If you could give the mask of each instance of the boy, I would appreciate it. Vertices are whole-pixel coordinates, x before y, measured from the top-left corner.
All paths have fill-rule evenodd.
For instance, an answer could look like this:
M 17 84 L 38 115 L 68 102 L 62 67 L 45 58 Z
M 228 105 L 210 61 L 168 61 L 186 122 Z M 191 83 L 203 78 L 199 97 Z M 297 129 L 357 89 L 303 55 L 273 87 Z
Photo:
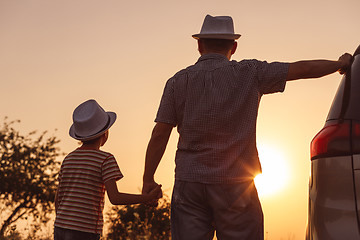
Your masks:
M 150 202 L 158 199 L 162 194 L 160 185 L 148 194 L 138 195 L 134 194 L 120 193 L 117 188 L 116 182 L 123 177 L 121 172 L 113 155 L 99 149 L 107 142 L 109 129 L 116 120 L 116 114 L 113 112 L 105 112 L 103 108 L 94 100 L 89 100 L 79 105 L 74 111 L 73 116 L 73 123 L 69 132 L 70 136 L 82 142 L 81 146 L 66 156 L 62 164 L 59 175 L 59 184 L 56 195 L 55 200 L 56 217 L 54 225 L 54 240 L 60 240 L 99 239 L 102 232 L 103 224 L 103 220 L 104 194 L 106 189 L 110 202 L 115 205 L 127 204 L 144 203 Z

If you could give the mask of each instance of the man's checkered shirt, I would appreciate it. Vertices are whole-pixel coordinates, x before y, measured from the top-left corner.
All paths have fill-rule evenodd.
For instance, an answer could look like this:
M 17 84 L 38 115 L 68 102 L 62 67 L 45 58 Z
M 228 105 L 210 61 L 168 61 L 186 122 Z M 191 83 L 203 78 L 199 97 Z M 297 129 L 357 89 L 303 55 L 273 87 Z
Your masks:
M 261 170 L 256 145 L 256 124 L 260 99 L 263 94 L 282 92 L 285 87 L 289 64 L 276 62 L 271 63 L 255 60 L 229 61 L 225 56 L 218 54 L 207 54 L 200 57 L 196 64 L 180 71 L 167 81 L 155 121 L 170 124 L 177 127 L 179 134 L 178 148 L 175 159 L 176 164 L 175 177 L 178 180 L 207 183 L 231 183 L 253 179 Z

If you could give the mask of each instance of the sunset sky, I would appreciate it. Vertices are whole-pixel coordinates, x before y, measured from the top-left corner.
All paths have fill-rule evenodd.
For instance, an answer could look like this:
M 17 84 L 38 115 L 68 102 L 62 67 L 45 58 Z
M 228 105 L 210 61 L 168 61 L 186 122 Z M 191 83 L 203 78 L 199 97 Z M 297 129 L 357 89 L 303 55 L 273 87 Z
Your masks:
M 61 141 L 59 145 L 64 153 L 68 153 L 78 146 L 77 142 L 69 137 L 68 130 L 72 122 L 72 112 L 80 103 L 91 98 L 96 99 L 106 110 L 117 112 L 118 119 L 110 131 L 109 141 L 103 149 L 114 154 L 125 177 L 117 183 L 121 191 L 138 193 L 141 187 L 145 150 L 154 124 L 154 120 L 165 82 L 179 70 L 196 62 L 199 56 L 196 41 L 190 36 L 199 32 L 205 15 L 230 15 L 234 18 L 235 32 L 242 35 L 238 42 L 238 50 L 233 56 L 234 60 L 251 59 L 291 62 L 308 59 L 336 59 L 345 52 L 353 53 L 360 43 L 359 20 L 360 0 L 304 0 L 300 1 L 282 0 L 255 0 L 251 1 L 235 0 L 183 0 L 179 1 L 163 0 L 144 1 L 98 0 L 0 0 L 0 120 L 6 116 L 11 120 L 20 119 L 21 123 L 15 126 L 24 134 L 34 130 L 49 131 L 49 135 L 55 134 Z M 284 93 L 264 96 L 260 106 L 257 132 L 260 156 L 263 163 L 264 175 L 272 176 L 267 181 L 280 187 L 267 193 L 259 187 L 265 219 L 266 240 L 304 239 L 307 218 L 308 182 L 310 172 L 309 145 L 315 134 L 322 128 L 341 77 L 338 73 L 315 80 L 302 80 L 288 83 Z M 167 150 L 156 174 L 156 180 L 162 184 L 166 194 L 170 196 L 173 183 L 174 155 L 176 148 L 177 134 L 174 128 Z

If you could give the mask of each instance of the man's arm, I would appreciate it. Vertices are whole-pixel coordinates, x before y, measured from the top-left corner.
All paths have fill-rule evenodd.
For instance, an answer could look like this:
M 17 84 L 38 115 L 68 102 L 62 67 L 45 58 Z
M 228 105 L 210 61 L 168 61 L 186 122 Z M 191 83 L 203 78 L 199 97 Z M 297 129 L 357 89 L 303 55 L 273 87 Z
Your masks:
M 152 189 L 157 186 L 156 182 L 154 180 L 154 175 L 157 168 L 165 151 L 173 126 L 169 124 L 158 122 L 155 126 L 152 132 L 152 134 L 147 148 L 145 160 L 145 168 L 143 178 L 143 187 L 142 192 L 145 193 L 149 192 Z
M 340 57 L 338 61 L 324 60 L 317 60 L 301 61 L 290 63 L 289 69 L 287 77 L 287 81 L 296 80 L 298 79 L 317 78 L 339 71 L 343 75 L 351 65 L 352 60 L 352 56 L 346 52 Z

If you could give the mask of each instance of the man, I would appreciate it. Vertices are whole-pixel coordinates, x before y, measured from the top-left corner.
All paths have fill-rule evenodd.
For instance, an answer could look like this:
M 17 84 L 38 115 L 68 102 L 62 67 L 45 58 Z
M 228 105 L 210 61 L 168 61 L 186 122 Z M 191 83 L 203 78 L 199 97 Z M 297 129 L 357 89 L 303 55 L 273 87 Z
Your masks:
M 180 71 L 167 81 L 156 118 L 156 123 L 147 149 L 143 182 L 143 192 L 148 192 L 157 186 L 154 180 L 154 174 L 164 152 L 173 127 L 177 127 L 179 134 L 178 148 L 176 154 L 175 182 L 173 191 L 171 208 L 172 240 L 197 240 L 212 239 L 215 230 L 218 240 L 244 239 L 242 240 L 263 239 L 263 214 L 253 179 L 261 170 L 256 145 L 256 124 L 259 102 L 262 95 L 284 91 L 286 81 L 307 78 L 316 78 L 339 71 L 344 72 L 351 64 L 352 57 L 349 53 L 341 56 L 338 61 L 318 60 L 289 63 L 270 63 L 254 60 L 230 61 L 231 56 L 235 53 L 237 45 L 235 40 L 241 36 L 234 33 L 232 18 L 226 16 L 214 17 L 206 15 L 200 34 L 192 35 L 198 42 L 198 49 L 201 55 L 196 64 Z

